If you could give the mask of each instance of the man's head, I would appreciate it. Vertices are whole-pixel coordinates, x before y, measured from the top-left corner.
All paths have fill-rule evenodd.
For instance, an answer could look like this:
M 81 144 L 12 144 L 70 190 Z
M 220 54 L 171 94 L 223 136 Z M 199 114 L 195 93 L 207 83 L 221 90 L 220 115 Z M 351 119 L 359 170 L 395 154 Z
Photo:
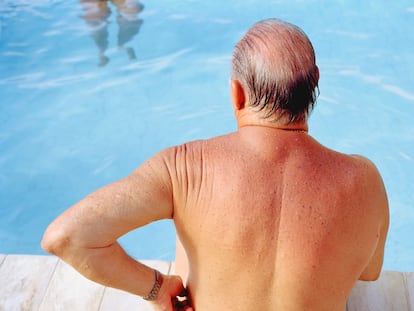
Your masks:
M 278 121 L 282 119 L 289 123 L 301 122 L 306 120 L 315 103 L 319 76 L 319 72 L 315 62 L 315 54 L 311 42 L 303 31 L 296 26 L 277 19 L 268 19 L 255 24 L 236 45 L 233 56 L 231 79 L 239 81 L 244 92 L 245 104 L 249 107 L 253 108 L 265 118 Z

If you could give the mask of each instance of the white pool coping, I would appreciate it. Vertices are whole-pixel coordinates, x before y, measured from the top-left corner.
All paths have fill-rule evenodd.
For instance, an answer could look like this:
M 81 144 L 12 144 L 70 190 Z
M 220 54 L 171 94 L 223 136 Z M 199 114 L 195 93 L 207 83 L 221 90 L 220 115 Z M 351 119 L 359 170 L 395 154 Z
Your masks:
M 98 311 L 129 310 L 152 311 L 151 304 L 131 294 L 97 284 L 83 277 L 72 268 L 57 258 L 52 256 L 22 255 L 10 255 L 0 254 L 0 311 L 42 310 L 47 311 L 57 310 L 68 311 Z M 354 288 L 348 300 L 346 311 L 414 311 L 414 272 L 383 271 L 378 281 L 372 282 L 358 282 Z M 166 274 L 174 273 L 174 263 L 154 260 L 142 262 L 157 269 Z

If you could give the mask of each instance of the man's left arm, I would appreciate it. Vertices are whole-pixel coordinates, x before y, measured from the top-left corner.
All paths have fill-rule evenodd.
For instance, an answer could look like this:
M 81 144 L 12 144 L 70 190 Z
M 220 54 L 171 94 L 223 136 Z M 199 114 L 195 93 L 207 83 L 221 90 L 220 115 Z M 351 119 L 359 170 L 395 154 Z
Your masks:
M 383 263 L 385 245 L 389 227 L 389 209 L 388 200 L 385 187 L 381 176 L 378 170 L 372 162 L 361 157 L 362 161 L 366 163 L 367 170 L 369 178 L 367 184 L 368 184 L 367 197 L 371 202 L 370 204 L 374 206 L 375 216 L 370 220 L 378 222 L 378 243 L 370 261 L 359 278 L 359 280 L 366 281 L 374 281 L 378 279 L 380 275 Z

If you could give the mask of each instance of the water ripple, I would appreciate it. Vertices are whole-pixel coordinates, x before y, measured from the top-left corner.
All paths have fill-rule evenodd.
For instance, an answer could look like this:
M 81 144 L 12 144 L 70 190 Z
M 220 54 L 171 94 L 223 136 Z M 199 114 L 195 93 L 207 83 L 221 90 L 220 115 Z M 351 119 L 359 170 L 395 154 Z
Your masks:
M 381 84 L 382 88 L 385 90 L 395 94 L 403 98 L 407 99 L 411 101 L 414 101 L 414 94 L 404 90 L 397 86 L 388 84 Z
M 369 38 L 372 36 L 369 34 L 356 32 L 352 32 L 337 30 L 338 31 L 332 30 L 327 30 L 324 32 L 328 33 L 341 36 L 350 37 L 350 38 L 364 40 Z
M 318 99 L 318 101 L 322 101 L 328 103 L 338 105 L 339 103 L 336 99 L 329 97 L 323 96 L 319 96 Z
M 406 153 L 402 151 L 400 151 L 399 154 L 400 156 L 406 160 L 407 160 L 411 161 L 412 159 L 412 157 Z
M 119 85 L 124 85 L 128 84 L 129 81 L 130 83 L 130 78 L 123 78 L 121 79 L 112 79 L 111 81 L 104 83 L 100 83 L 99 86 L 96 87 L 88 90 L 87 93 L 90 94 L 96 93 L 109 88 L 112 88 Z
M 6 51 L 1 54 L 4 56 L 9 57 L 13 57 L 17 56 L 18 57 L 22 57 L 26 56 L 26 53 L 19 52 L 13 51 Z
M 18 86 L 22 88 L 35 89 L 46 89 L 58 87 L 62 86 L 66 86 L 70 84 L 81 82 L 92 79 L 93 78 L 97 75 L 89 73 L 84 74 L 67 76 L 55 79 L 51 79 L 37 82 L 28 82 L 22 83 Z
M 170 17 L 168 18 L 175 20 L 181 20 L 188 19 L 192 16 L 184 14 L 172 14 L 168 16 Z
M 204 61 L 206 62 L 216 64 L 229 64 L 231 60 L 232 57 L 231 54 L 224 54 L 226 55 L 221 55 L 217 56 L 209 57 Z
M 182 121 L 192 119 L 196 119 L 202 117 L 204 117 L 214 112 L 214 111 L 210 109 L 211 110 L 204 110 L 197 112 L 184 114 L 177 118 L 177 120 Z
M 115 160 L 115 157 L 111 156 L 112 157 L 106 157 L 108 158 L 104 159 L 102 164 L 94 170 L 93 174 L 96 175 L 100 174 L 102 172 L 112 165 Z
M 414 93 L 407 91 L 396 85 L 389 84 L 383 83 L 383 77 L 375 75 L 370 75 L 362 73 L 359 69 L 347 69 L 343 70 L 338 71 L 339 75 L 352 76 L 359 78 L 368 83 L 379 86 L 386 91 L 390 92 L 403 98 L 412 101 L 414 101 Z
M 10 77 L 4 79 L 0 79 L 0 85 L 5 84 L 12 84 L 16 83 L 18 84 L 32 81 L 40 79 L 45 76 L 45 73 L 43 72 L 34 72 L 36 73 L 31 73 Z
M 191 48 L 187 48 L 178 51 L 174 53 L 161 57 L 137 62 L 123 67 L 122 70 L 127 70 L 127 71 L 139 69 L 149 69 L 153 71 L 160 71 L 166 68 L 172 64 L 177 59 L 183 55 L 188 54 L 188 53 L 193 50 Z

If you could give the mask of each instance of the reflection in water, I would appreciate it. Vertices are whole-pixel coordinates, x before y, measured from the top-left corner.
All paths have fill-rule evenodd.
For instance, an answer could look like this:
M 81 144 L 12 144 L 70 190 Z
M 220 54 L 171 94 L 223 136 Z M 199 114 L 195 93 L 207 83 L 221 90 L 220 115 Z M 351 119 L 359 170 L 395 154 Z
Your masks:
M 109 18 L 112 12 L 109 6 L 109 1 L 105 0 L 79 0 L 84 13 L 81 17 L 90 27 L 92 33 L 91 35 L 99 51 L 99 61 L 98 66 L 104 66 L 109 62 L 109 58 L 105 54 L 109 44 L 108 36 L 108 30 Z M 135 50 L 131 47 L 126 47 L 125 44 L 132 40 L 139 30 L 143 21 L 137 16 L 143 9 L 143 7 L 138 0 L 111 0 L 112 5 L 116 6 L 117 14 L 118 33 L 117 40 L 118 49 L 126 51 L 126 52 L 130 60 L 136 59 Z

